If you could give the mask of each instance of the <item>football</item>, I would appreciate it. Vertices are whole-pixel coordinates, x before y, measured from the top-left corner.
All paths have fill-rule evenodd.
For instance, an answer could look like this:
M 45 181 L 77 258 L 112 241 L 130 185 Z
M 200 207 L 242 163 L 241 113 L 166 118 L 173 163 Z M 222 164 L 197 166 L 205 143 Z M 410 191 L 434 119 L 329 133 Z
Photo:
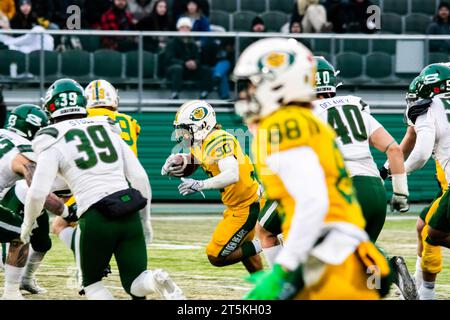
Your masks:
M 191 175 L 195 172 L 199 165 L 196 162 L 194 157 L 190 154 L 176 154 L 173 159 L 172 162 L 173 163 L 173 167 L 180 167 L 180 169 L 183 173 L 179 176 L 186 177 Z

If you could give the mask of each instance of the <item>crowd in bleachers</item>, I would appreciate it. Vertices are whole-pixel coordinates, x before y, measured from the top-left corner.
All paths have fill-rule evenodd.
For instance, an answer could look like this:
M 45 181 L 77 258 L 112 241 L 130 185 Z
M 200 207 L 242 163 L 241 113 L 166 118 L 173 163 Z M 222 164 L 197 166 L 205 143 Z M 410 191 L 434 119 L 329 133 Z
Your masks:
M 0 29 L 30 29 L 38 27 L 49 29 L 67 29 L 67 20 L 71 13 L 67 9 L 74 4 L 81 9 L 81 28 L 104 30 L 177 31 L 186 33 L 198 31 L 235 31 L 301 33 L 389 33 L 450 34 L 449 4 L 439 0 L 0 0 Z M 186 36 L 181 38 L 153 37 L 144 37 L 144 49 L 146 53 L 154 54 L 159 62 L 155 72 L 148 71 L 152 76 L 166 77 L 174 99 L 178 97 L 183 79 L 192 79 L 200 84 L 201 98 L 205 98 L 212 89 L 216 88 L 221 99 L 229 99 L 228 75 L 234 64 L 235 39 L 222 38 L 218 41 L 207 37 L 197 39 Z M 127 55 L 126 59 L 132 61 L 138 46 L 138 37 L 81 37 L 68 35 L 55 37 L 55 43 L 49 43 L 51 49 L 82 58 L 85 52 L 94 52 L 100 49 L 113 50 Z M 354 41 L 347 51 L 348 42 L 338 42 L 332 53 L 330 42 L 317 39 L 303 42 L 313 50 L 324 55 L 344 54 L 350 51 L 365 55 L 377 52 L 376 61 L 381 57 L 380 52 L 390 56 L 392 43 L 386 43 L 381 50 L 363 41 Z M 371 13 L 367 10 L 370 5 L 378 5 L 382 10 L 382 30 L 375 29 L 373 24 L 367 23 Z M 3 42 L 4 47 L 28 53 L 33 50 L 13 46 L 19 41 L 10 37 L 0 37 L 0 50 Z M 448 54 L 450 50 L 450 41 L 437 41 L 429 43 L 432 51 Z M 238 49 L 242 50 L 257 38 L 249 38 L 240 40 Z M 344 55 L 336 60 L 372 59 L 368 56 L 359 57 Z M 84 53 L 73 54 L 72 50 L 82 49 Z M 64 64 L 64 57 L 59 67 Z

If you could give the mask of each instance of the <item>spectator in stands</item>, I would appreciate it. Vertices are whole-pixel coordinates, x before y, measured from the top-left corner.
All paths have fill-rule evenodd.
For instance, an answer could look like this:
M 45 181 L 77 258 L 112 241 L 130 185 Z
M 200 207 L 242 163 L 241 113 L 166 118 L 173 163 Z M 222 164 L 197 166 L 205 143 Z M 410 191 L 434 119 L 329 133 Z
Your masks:
M 136 27 L 138 30 L 145 31 L 171 31 L 175 29 L 168 13 L 168 6 L 166 0 L 158 0 L 154 3 L 152 11 L 149 16 L 146 17 L 139 22 Z M 166 37 L 147 37 L 143 39 L 146 50 L 150 50 L 155 52 L 159 49 L 163 49 L 166 45 L 167 39 Z
M 173 0 L 172 8 L 173 20 L 173 21 L 177 21 L 186 11 L 187 3 L 188 5 L 189 0 Z M 210 9 L 208 0 L 198 0 L 197 2 L 199 7 L 201 11 L 204 16 L 209 17 Z
M 133 15 L 134 22 L 137 23 L 146 17 L 148 17 L 150 14 L 154 5 L 154 1 L 150 0 L 129 0 L 128 3 L 129 12 Z
M 377 30 L 373 29 L 370 29 L 367 24 L 369 18 L 372 13 L 367 13 L 368 7 L 372 5 L 371 1 L 367 0 L 352 0 L 350 4 L 351 21 L 348 27 L 347 32 L 356 33 L 360 32 L 367 33 L 373 33 Z
M 0 12 L 1 12 L 10 20 L 13 18 L 16 12 L 16 6 L 14 0 L 1 0 L 0 3 Z
M 186 17 L 187 17 L 192 20 L 191 21 L 193 26 L 192 31 L 207 32 L 211 31 L 210 26 L 209 19 L 204 15 L 199 5 L 199 1 L 197 0 L 189 0 L 186 5 L 185 11 L 183 15 L 181 16 Z
M 263 20 L 260 16 L 257 16 L 253 19 L 251 27 L 251 32 L 265 32 L 265 24 Z
M 82 15 L 85 17 L 90 28 L 95 29 L 101 29 L 101 21 L 103 14 L 111 8 L 113 4 L 113 0 L 86 0 L 85 3 L 85 10 Z
M 132 15 L 127 11 L 127 0 L 114 0 L 114 3 L 111 9 L 108 10 L 102 17 L 102 21 L 101 26 L 102 30 L 119 30 L 123 31 L 134 30 L 135 26 L 133 23 Z M 102 41 L 105 48 L 121 51 L 128 51 L 137 49 L 137 43 L 134 37 L 121 36 L 119 37 L 103 37 Z
M 165 52 L 165 65 L 169 67 L 166 71 L 166 75 L 171 87 L 172 92 L 171 97 L 173 99 L 178 99 L 181 90 L 183 77 L 198 80 L 201 91 L 200 99 L 206 99 L 210 90 L 211 78 L 211 70 L 206 66 L 200 64 L 200 58 L 199 49 L 195 43 L 189 35 L 192 30 L 192 23 L 190 18 L 183 17 L 178 20 L 176 25 L 178 32 L 186 34 L 186 37 L 173 37 L 168 43 Z
M 312 33 L 331 32 L 332 26 L 327 20 L 327 13 L 325 8 L 323 5 L 319 4 L 319 0 L 297 0 L 294 6 L 294 9 L 291 16 L 291 21 L 301 21 L 301 27 L 304 33 Z
M 45 28 L 50 29 L 59 29 L 59 26 L 55 23 L 53 22 L 55 14 L 55 8 L 54 1 L 52 0 L 33 0 L 32 3 L 33 10 L 35 11 L 39 24 Z
M 6 104 L 4 102 L 3 91 L 3 87 L 4 86 L 0 85 L 0 128 L 4 128 L 7 112 Z
M 232 69 L 234 65 L 235 49 L 234 42 L 234 38 L 221 38 L 220 43 L 216 57 L 216 63 L 212 71 L 213 81 L 214 86 L 217 90 L 220 99 L 230 99 L 229 74 Z
M 339 0 L 327 0 L 325 4 L 327 8 L 327 15 L 329 20 L 333 27 L 333 32 L 338 33 L 345 33 L 352 19 L 352 16 L 350 12 L 350 4 L 348 0 L 344 2 L 345 1 Z
M 446 2 L 441 2 L 438 9 L 437 13 L 433 21 L 428 27 L 427 32 L 428 34 L 439 35 L 450 35 L 450 21 L 449 17 L 450 13 L 450 4 Z M 450 52 L 450 41 L 446 40 L 441 40 L 437 41 L 430 41 L 430 49 L 433 51 L 437 51 Z
M 302 33 L 301 21 L 299 21 L 298 19 L 290 22 L 289 27 L 289 33 Z
M 19 9 L 11 20 L 10 25 L 12 29 L 31 29 L 38 24 L 36 14 L 32 10 L 32 5 L 31 0 L 19 0 L 18 5 Z
M 10 29 L 10 25 L 8 17 L 0 10 L 0 29 L 2 29 L 6 30 Z

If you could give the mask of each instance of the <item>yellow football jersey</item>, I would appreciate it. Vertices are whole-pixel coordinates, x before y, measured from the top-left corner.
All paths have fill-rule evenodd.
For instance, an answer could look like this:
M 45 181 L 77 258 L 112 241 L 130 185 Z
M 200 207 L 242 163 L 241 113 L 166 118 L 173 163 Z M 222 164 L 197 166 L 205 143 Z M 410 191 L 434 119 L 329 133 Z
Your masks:
M 436 167 L 436 176 L 441 188 L 441 189 L 444 194 L 446 190 L 447 192 L 448 186 L 448 182 L 447 182 L 445 173 L 438 161 L 435 161 Z
M 287 237 L 290 227 L 295 208 L 295 201 L 285 187 L 281 179 L 272 171 L 268 167 L 266 161 L 267 157 L 274 153 L 302 146 L 309 146 L 317 155 L 325 174 L 328 193 L 329 209 L 325 219 L 326 222 L 344 222 L 351 223 L 363 229 L 365 224 L 361 209 L 357 201 L 351 180 L 345 167 L 342 155 L 335 142 L 335 134 L 331 127 L 314 116 L 310 109 L 287 105 L 261 121 L 253 142 L 253 154 L 255 158 L 258 176 L 264 186 L 268 199 L 278 201 L 281 206 L 283 236 Z
M 122 131 L 121 136 L 124 141 L 129 145 L 132 150 L 136 155 L 138 154 L 137 147 L 137 141 L 140 131 L 140 127 L 136 120 L 131 117 L 131 116 L 104 108 L 89 108 L 88 111 L 88 117 L 99 116 L 107 116 L 114 120 L 117 124 L 118 123 Z
M 197 160 L 207 174 L 211 177 L 218 175 L 220 171 L 218 164 L 219 160 L 229 156 L 234 156 L 237 160 L 239 164 L 239 181 L 221 190 L 221 199 L 224 205 L 230 208 L 238 208 L 247 207 L 258 200 L 258 184 L 254 178 L 254 168 L 248 156 L 243 152 L 237 139 L 229 133 L 223 130 L 213 130 L 202 143 L 191 148 L 191 153 Z

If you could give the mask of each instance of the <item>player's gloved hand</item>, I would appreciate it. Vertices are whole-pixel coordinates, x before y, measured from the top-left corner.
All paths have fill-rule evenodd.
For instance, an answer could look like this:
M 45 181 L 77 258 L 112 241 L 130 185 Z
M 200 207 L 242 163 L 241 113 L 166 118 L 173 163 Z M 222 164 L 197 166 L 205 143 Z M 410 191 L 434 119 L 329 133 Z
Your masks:
M 32 236 L 33 225 L 30 225 L 25 222 L 23 222 L 21 226 L 21 232 L 20 237 L 21 241 L 25 244 L 30 242 L 31 234 Z
M 172 154 L 167 158 L 165 163 L 162 168 L 161 173 L 162 176 L 166 175 L 178 177 L 182 177 L 186 166 L 186 160 L 183 156 L 183 162 L 176 162 L 177 158 L 181 155 Z
M 402 212 L 407 212 L 409 209 L 408 197 L 402 194 L 400 194 L 394 193 L 391 199 L 390 205 L 391 211 L 395 211 L 394 210 L 404 213 Z
M 287 283 L 289 272 L 285 271 L 279 264 L 275 264 L 271 270 L 267 271 L 260 271 L 251 275 L 247 280 L 251 282 L 255 283 L 255 287 L 243 297 L 246 300 L 279 300 L 282 293 L 283 289 Z
M 202 192 L 201 191 L 204 185 L 203 181 L 187 178 L 181 178 L 182 182 L 178 187 L 180 194 L 184 196 L 198 192 Z
M 75 203 L 71 204 L 73 205 L 67 206 L 67 211 L 66 208 L 61 216 L 63 219 L 69 223 L 75 222 L 78 221 L 77 210 L 77 204 Z
M 380 176 L 382 179 L 383 180 L 385 180 L 390 177 L 391 174 L 389 169 L 384 166 L 383 166 L 379 168 L 379 172 Z

